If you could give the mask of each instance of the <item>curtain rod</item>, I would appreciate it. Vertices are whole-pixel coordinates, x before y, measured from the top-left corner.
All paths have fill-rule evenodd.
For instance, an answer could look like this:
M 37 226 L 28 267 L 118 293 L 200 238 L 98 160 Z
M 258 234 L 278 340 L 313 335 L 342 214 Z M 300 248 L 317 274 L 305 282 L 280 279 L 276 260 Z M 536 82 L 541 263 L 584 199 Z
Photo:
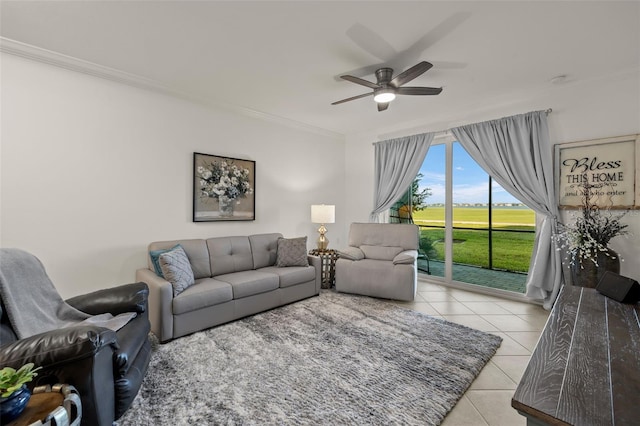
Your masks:
M 433 133 L 435 138 L 439 137 L 452 136 L 451 129 L 445 129 L 447 130 L 442 130 L 431 132 L 420 132 L 423 133 Z M 547 108 L 549 109 L 544 110 L 544 112 L 547 116 L 553 111 L 552 108 Z M 374 142 L 371 144 L 374 145 L 377 143 L 385 141 L 383 140 L 380 141 Z M 398 138 L 390 138 L 392 139 L 396 139 L 401 137 L 396 137 Z

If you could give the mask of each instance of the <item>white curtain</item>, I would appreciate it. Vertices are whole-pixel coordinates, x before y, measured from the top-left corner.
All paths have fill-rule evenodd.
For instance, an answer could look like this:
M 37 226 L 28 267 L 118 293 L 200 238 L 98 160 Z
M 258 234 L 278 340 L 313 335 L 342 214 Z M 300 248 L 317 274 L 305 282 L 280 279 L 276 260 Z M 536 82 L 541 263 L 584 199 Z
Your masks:
M 388 140 L 375 143 L 375 170 L 374 193 L 374 208 L 369 218 L 373 222 L 382 222 L 386 211 L 406 192 L 418 173 L 431 143 L 434 137 L 434 133 L 425 133 L 401 138 Z
M 451 130 L 453 134 L 476 162 L 504 188 L 519 199 L 543 218 L 537 230 L 532 257 L 526 284 L 526 295 L 532 299 L 543 300 L 546 309 L 550 309 L 556 298 L 562 283 L 562 269 L 561 256 L 552 240 L 552 236 L 556 231 L 558 212 L 554 182 L 552 152 L 545 111 L 537 111 L 492 121 L 462 126 Z

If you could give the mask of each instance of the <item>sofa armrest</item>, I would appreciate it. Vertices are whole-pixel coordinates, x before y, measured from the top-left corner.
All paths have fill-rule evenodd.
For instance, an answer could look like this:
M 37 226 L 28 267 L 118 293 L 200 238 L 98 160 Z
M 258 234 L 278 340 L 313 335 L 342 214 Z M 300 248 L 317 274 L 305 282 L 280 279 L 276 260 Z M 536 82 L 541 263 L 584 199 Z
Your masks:
M 394 265 L 403 264 L 414 264 L 417 260 L 418 254 L 418 250 L 405 250 L 394 257 L 393 262 Z
M 87 325 L 79 325 L 50 331 L 25 338 L 0 347 L 0 365 L 17 368 L 26 363 L 31 362 L 44 368 L 50 368 L 73 363 L 84 358 L 92 357 L 103 348 L 107 347 L 112 351 L 117 350 L 116 332 L 103 327 Z
M 315 282 L 315 293 L 319 295 L 320 291 L 322 282 L 322 261 L 320 257 L 312 255 L 308 255 L 309 264 L 315 268 L 315 273 L 316 277 Z
M 350 246 L 345 248 L 338 250 L 338 255 L 342 258 L 355 261 L 364 259 L 365 255 L 363 251 L 358 247 Z
M 149 320 L 151 324 L 151 330 L 158 338 L 161 342 L 165 342 L 173 338 L 173 312 L 172 308 L 173 302 L 173 288 L 171 283 L 155 274 L 155 272 L 147 268 L 141 268 L 136 271 L 136 280 L 147 284 L 149 289 L 148 304 Z
M 13 342 L 0 347 L 0 365 L 17 368 L 31 361 L 37 367 L 42 367 L 33 381 L 28 384 L 29 388 L 60 383 L 70 384 L 76 388 L 82 401 L 82 423 L 89 425 L 112 425 L 114 418 L 115 393 L 114 386 L 114 352 L 117 348 L 116 332 L 102 327 L 84 325 L 53 330 Z
M 147 308 L 147 303 L 149 290 L 146 284 L 142 282 L 123 285 L 112 288 L 100 290 L 68 299 L 66 302 L 77 309 L 91 315 L 96 315 L 108 312 L 115 316 L 122 313 L 129 312 L 143 313 Z

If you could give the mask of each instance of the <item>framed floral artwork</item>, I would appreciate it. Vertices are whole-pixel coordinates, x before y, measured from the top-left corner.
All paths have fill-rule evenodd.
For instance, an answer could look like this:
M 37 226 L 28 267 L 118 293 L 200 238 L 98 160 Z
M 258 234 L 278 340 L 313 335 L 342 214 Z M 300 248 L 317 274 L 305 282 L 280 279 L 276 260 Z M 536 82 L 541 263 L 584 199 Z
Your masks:
M 193 222 L 222 221 L 246 221 L 255 220 L 255 161 L 225 157 L 194 152 L 194 163 Z

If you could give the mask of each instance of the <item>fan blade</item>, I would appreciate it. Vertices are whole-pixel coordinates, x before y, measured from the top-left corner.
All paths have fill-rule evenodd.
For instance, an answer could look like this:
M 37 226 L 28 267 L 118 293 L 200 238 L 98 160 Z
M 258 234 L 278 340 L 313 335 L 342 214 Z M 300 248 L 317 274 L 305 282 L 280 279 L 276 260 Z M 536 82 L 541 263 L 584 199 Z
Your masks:
M 369 92 L 371 93 L 368 93 L 352 97 L 348 98 L 338 101 L 332 103 L 331 105 L 335 105 L 350 101 L 362 98 L 373 95 L 373 92 Z
M 399 87 L 408 82 L 414 79 L 422 74 L 428 70 L 433 66 L 430 62 L 422 61 L 398 75 L 390 81 L 390 85 L 395 87 Z
M 376 89 L 380 88 L 380 86 L 376 84 L 360 78 L 349 75 L 342 75 L 341 78 L 348 81 L 361 85 L 374 89 Z
M 365 51 L 384 62 L 387 62 L 393 59 L 398 53 L 391 45 L 378 34 L 362 24 L 356 23 L 347 30 L 346 34 L 354 43 Z
M 441 93 L 443 89 L 442 88 L 422 87 L 400 87 L 395 90 L 397 95 L 437 95 Z
M 419 60 L 424 52 L 432 46 L 452 33 L 468 19 L 473 15 L 468 12 L 458 12 L 450 16 L 430 30 L 407 49 L 399 53 L 391 65 L 396 65 L 396 69 L 402 69 Z M 441 68 L 438 63 L 437 67 Z
M 389 105 L 388 101 L 387 103 L 377 103 L 378 111 L 383 111 L 387 109 Z

